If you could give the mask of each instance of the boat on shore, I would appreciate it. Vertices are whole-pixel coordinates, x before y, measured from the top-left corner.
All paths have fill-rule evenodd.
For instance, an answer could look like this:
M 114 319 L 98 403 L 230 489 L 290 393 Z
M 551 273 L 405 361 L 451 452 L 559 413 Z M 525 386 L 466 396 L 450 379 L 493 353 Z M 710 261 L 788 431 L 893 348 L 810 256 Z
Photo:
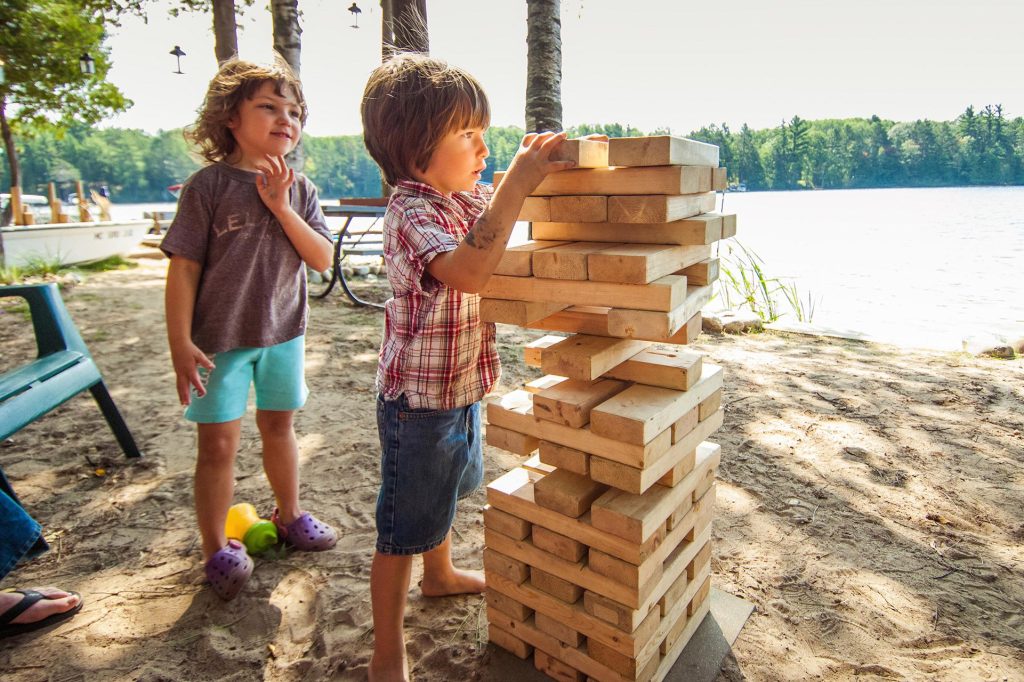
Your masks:
M 126 254 L 138 247 L 153 224 L 153 220 L 134 220 L 50 223 L 21 226 L 0 227 L 0 238 L 3 248 L 5 267 L 24 267 L 36 262 L 47 262 L 58 261 L 65 266 L 102 260 L 112 256 Z

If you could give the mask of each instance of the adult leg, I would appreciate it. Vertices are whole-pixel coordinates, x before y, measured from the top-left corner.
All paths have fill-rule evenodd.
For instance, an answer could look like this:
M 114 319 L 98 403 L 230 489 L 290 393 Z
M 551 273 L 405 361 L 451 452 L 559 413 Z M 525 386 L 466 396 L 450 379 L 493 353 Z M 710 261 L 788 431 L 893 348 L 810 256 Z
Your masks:
M 473 594 L 482 593 L 486 586 L 483 572 L 476 570 L 464 570 L 455 568 L 451 559 L 451 530 L 439 546 L 423 554 L 424 574 L 421 589 L 424 596 L 433 597 L 447 596 L 468 593 Z
M 298 448 L 293 426 L 294 411 L 258 410 L 256 414 L 256 422 L 262 438 L 264 471 L 274 492 L 280 520 L 285 525 L 289 524 L 299 517 L 301 511 L 298 500 L 299 488 L 298 461 Z
M 234 462 L 240 438 L 240 419 L 226 422 L 198 424 L 198 454 L 195 472 L 194 491 L 197 520 L 202 540 L 202 552 L 204 562 L 227 544 L 224 525 L 234 492 Z
M 405 648 L 403 621 L 411 575 L 412 555 L 387 555 L 377 551 L 374 555 L 371 568 L 371 597 L 375 638 L 374 651 L 369 668 L 369 679 L 373 682 L 384 682 L 403 681 L 408 679 L 408 666 Z

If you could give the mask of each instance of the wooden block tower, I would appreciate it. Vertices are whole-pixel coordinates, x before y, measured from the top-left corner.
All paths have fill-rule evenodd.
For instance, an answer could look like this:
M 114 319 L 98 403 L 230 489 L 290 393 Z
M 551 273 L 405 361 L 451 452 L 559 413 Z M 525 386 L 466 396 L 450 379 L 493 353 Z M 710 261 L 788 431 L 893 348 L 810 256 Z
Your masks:
M 532 221 L 534 241 L 509 249 L 482 294 L 482 319 L 571 335 L 543 337 L 525 348 L 526 363 L 541 368 L 545 375 L 487 405 L 487 443 L 531 458 L 488 485 L 484 553 L 490 640 L 558 680 L 662 680 L 710 608 L 711 525 L 720 447 L 706 439 L 724 423 L 721 402 L 723 370 L 683 347 L 700 333 L 700 310 L 708 301 L 719 269 L 711 245 L 735 234 L 735 216 L 714 213 L 715 191 L 725 188 L 725 169 L 718 167 L 718 147 L 690 140 L 665 136 L 567 142 L 561 152 L 577 161 L 577 168 L 548 176 L 525 204 L 520 219 Z

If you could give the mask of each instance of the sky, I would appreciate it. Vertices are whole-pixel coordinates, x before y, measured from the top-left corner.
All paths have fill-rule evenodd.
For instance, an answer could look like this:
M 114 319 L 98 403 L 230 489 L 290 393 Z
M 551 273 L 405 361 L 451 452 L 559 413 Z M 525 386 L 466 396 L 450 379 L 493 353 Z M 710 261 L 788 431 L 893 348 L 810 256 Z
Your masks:
M 878 116 L 898 121 L 955 119 L 968 105 L 1002 104 L 1007 117 L 1024 115 L 1024 0 L 734 0 L 718 3 L 688 0 L 562 0 L 562 79 L 563 124 L 620 123 L 648 131 L 666 127 L 679 136 L 711 123 L 760 128 L 775 126 L 795 115 L 808 119 Z M 129 111 L 103 123 L 155 132 L 191 124 L 216 67 L 210 14 L 168 16 L 164 0 L 151 3 L 147 22 L 127 16 L 106 41 L 114 64 L 108 77 L 135 103 Z M 352 28 L 351 0 L 299 0 L 303 27 L 301 76 L 310 112 L 306 133 L 317 136 L 360 133 L 359 100 L 369 72 L 379 63 L 381 11 L 377 0 L 360 0 L 359 29 Z M 482 83 L 491 101 L 492 125 L 524 125 L 526 74 L 526 0 L 427 0 L 431 54 L 470 71 Z M 239 18 L 239 53 L 244 60 L 271 61 L 271 17 L 264 0 L 259 0 Z M 180 60 L 184 74 L 174 74 L 175 58 L 168 53 L 178 44 L 187 55 Z

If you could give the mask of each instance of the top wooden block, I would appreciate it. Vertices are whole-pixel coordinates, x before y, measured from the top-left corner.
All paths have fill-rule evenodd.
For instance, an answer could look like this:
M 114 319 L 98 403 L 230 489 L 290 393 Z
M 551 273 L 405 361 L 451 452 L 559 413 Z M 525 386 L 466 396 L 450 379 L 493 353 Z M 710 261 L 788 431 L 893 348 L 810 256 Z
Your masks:
M 564 160 L 575 161 L 575 168 L 600 168 L 609 166 L 609 142 L 603 140 L 583 139 L 568 139 L 563 142 L 550 157 L 551 161 Z
M 608 150 L 608 164 L 612 166 L 662 166 L 675 165 L 708 166 L 717 167 L 719 163 L 719 150 L 717 146 L 685 138 L 669 136 L 652 136 L 648 137 L 614 138 L 609 141 Z

